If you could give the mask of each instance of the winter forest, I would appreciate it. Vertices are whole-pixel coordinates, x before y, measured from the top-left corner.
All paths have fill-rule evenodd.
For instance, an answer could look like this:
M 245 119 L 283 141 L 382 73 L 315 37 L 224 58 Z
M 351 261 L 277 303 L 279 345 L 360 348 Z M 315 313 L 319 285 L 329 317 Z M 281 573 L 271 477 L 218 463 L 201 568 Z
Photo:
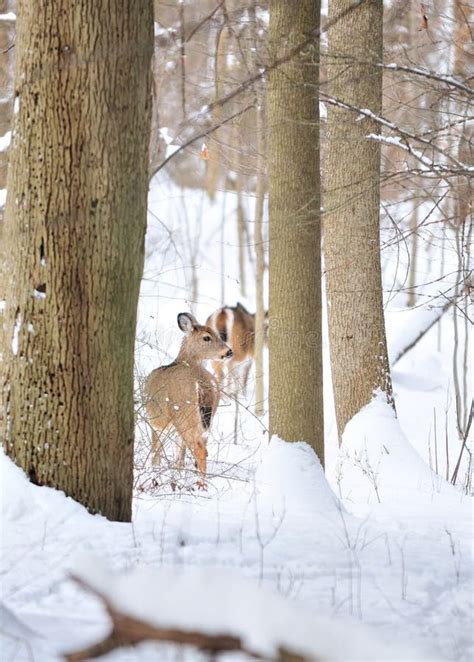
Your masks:
M 474 4 L 463 0 L 0 0 L 0 662 L 251 662 L 472 661 L 474 653 L 473 523 L 472 519 L 474 254 L 473 248 Z

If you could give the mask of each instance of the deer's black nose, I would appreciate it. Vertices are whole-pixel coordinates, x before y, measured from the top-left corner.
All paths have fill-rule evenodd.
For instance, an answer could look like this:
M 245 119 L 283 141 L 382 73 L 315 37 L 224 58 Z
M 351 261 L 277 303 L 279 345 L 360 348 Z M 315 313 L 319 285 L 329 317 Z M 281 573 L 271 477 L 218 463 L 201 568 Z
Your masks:
M 229 358 L 233 356 L 233 351 L 230 349 L 229 349 L 226 354 L 226 358 Z

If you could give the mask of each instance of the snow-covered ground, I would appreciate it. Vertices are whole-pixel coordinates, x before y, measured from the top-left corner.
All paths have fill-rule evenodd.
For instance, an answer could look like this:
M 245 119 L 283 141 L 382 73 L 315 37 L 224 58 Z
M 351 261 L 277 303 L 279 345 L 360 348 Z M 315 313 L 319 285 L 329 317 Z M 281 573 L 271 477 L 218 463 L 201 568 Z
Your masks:
M 398 420 L 378 396 L 350 422 L 338 451 L 327 368 L 326 407 L 326 475 L 309 446 L 267 439 L 266 422 L 253 416 L 252 391 L 238 404 L 237 440 L 234 432 L 235 402 L 224 399 L 214 422 L 209 448 L 210 476 L 207 493 L 194 490 L 191 458 L 183 475 L 171 470 L 155 477 L 141 464 L 147 427 L 140 423 L 133 524 L 113 523 L 87 513 L 81 506 L 55 490 L 33 486 L 10 461 L 0 454 L 2 527 L 1 562 L 3 607 L 0 611 L 0 661 L 54 662 L 61 652 L 82 648 L 106 635 L 108 622 L 102 606 L 68 577 L 72 570 L 98 583 L 133 613 L 148 613 L 156 623 L 240 634 L 248 644 L 269 655 L 279 644 L 302 645 L 299 651 L 326 659 L 355 660 L 471 660 L 473 655 L 472 508 L 470 498 L 432 471 L 430 465 L 444 475 L 447 457 L 452 468 L 459 452 L 451 383 L 452 325 L 448 316 L 442 323 L 442 351 L 438 351 L 437 326 L 397 363 L 393 372 Z M 201 192 L 180 192 L 165 181 L 151 189 L 147 260 L 141 295 L 137 347 L 137 395 L 141 376 L 176 355 L 181 335 L 176 325 L 176 314 L 192 308 L 200 321 L 220 305 L 222 286 L 227 304 L 241 300 L 253 310 L 252 289 L 247 300 L 239 296 L 236 251 L 235 197 L 221 194 L 211 204 Z M 107 660 L 204 660 L 203 654 L 145 643 L 139 647 L 109 654 Z M 386 318 L 391 352 L 397 353 L 409 328 L 419 323 L 395 301 Z M 196 301 L 189 301 L 193 262 L 199 280 Z M 229 655 L 221 659 L 244 660 L 244 656 Z

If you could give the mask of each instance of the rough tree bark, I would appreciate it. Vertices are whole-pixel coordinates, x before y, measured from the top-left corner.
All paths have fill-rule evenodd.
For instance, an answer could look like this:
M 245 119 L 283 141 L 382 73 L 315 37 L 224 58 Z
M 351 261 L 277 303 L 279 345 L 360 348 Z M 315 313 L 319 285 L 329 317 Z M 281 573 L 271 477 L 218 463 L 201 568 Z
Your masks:
M 90 509 L 116 520 L 130 520 L 131 510 L 133 438 L 133 352 L 138 293 L 143 264 L 148 172 L 148 148 L 151 104 L 150 63 L 153 45 L 153 0 L 76 0 L 40 0 L 19 3 L 16 43 L 16 95 L 19 106 L 9 166 L 5 234 L 8 242 L 5 265 L 5 326 L 7 341 L 2 361 L 0 388 L 3 398 L 1 436 L 6 452 L 23 468 L 33 482 L 60 488 Z
M 369 133 L 380 133 L 379 127 L 372 119 L 358 117 L 355 113 L 331 106 L 328 112 L 328 142 L 325 179 L 324 253 L 326 274 L 331 365 L 338 432 L 340 438 L 348 421 L 371 400 L 374 390 L 383 389 L 389 402 L 393 403 L 384 322 L 379 240 L 380 162 L 380 144 L 366 139 Z M 380 114 L 382 102 L 382 68 L 370 64 L 382 62 L 382 31 L 383 3 L 378 0 L 368 0 L 334 24 L 329 31 L 328 64 L 329 93 L 342 101 Z M 329 21 L 351 5 L 351 0 L 329 0 Z
M 288 441 L 304 440 L 312 445 L 322 462 L 324 458 L 321 328 L 320 200 L 319 181 L 319 141 L 318 130 L 319 114 L 317 89 L 318 75 L 319 41 L 315 39 L 303 52 L 270 73 L 268 82 L 269 178 L 269 295 L 270 303 L 269 344 L 270 360 L 269 389 L 270 432 Z M 269 50 L 273 58 L 281 56 L 294 45 L 302 42 L 320 22 L 320 3 L 316 0 L 289 2 L 285 0 L 270 0 Z

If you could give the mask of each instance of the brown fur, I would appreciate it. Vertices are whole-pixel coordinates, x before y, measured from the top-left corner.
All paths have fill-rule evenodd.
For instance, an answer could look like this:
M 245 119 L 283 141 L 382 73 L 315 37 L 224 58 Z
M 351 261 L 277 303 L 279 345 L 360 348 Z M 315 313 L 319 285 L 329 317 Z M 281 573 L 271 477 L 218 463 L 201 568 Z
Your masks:
M 149 422 L 152 428 L 153 462 L 158 463 L 161 449 L 160 434 L 173 427 L 181 438 L 180 463 L 184 461 L 186 447 L 193 453 L 198 470 L 205 475 L 207 464 L 207 435 L 219 401 L 219 389 L 215 379 L 201 364 L 205 360 L 223 360 L 231 350 L 210 327 L 199 325 L 193 316 L 187 313 L 183 313 L 178 316 L 178 324 L 185 334 L 179 353 L 175 361 L 169 365 L 155 369 L 147 378 L 145 385 L 146 408 Z M 207 342 L 203 338 L 211 338 Z
M 225 306 L 209 316 L 206 322 L 219 336 L 225 342 L 230 346 L 233 352 L 233 356 L 227 364 L 228 381 L 233 384 L 236 391 L 245 390 L 254 354 L 255 334 L 255 315 L 246 310 L 242 304 L 238 303 L 235 307 Z M 224 368 L 222 364 L 216 363 L 212 366 L 220 384 L 224 378 Z M 242 371 L 242 375 L 238 374 Z

